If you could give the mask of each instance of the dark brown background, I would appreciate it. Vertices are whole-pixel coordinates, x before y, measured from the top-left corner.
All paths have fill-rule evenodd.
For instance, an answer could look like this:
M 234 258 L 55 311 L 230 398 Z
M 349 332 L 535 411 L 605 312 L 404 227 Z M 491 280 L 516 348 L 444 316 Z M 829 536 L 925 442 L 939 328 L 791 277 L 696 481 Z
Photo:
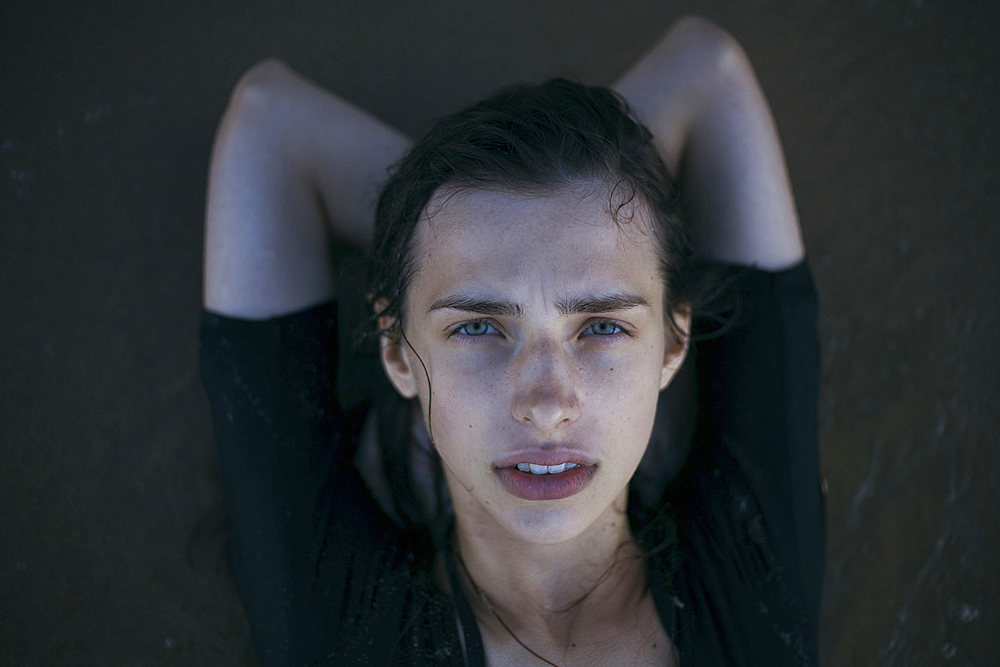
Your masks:
M 820 418 L 823 470 L 829 485 L 829 561 L 822 631 L 823 665 L 991 665 L 1000 662 L 998 383 L 998 185 L 998 26 L 995 3 L 952 0 L 734 0 L 678 1 L 464 0 L 424 2 L 158 2 L 7 2 L 0 13 L 0 665 L 227 665 L 247 660 L 249 643 L 238 603 L 221 569 L 211 510 L 217 504 L 210 426 L 196 368 L 204 193 L 211 140 L 230 88 L 245 67 L 272 54 L 412 134 L 432 119 L 509 82 L 560 74 L 607 84 L 683 12 L 701 12 L 731 30 L 748 50 L 778 119 L 822 303 L 820 326 L 824 365 Z

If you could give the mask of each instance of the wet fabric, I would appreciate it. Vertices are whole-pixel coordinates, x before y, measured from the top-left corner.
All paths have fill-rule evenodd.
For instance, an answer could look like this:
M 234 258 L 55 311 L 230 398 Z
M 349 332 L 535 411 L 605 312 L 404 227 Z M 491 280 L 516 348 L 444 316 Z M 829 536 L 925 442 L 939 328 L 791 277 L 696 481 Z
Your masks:
M 262 665 L 483 665 L 482 643 L 468 604 L 443 593 L 417 558 L 418 547 L 381 509 L 355 467 L 355 452 L 370 405 L 364 395 L 366 366 L 343 357 L 343 314 L 335 302 L 261 322 L 203 313 L 200 340 L 201 375 L 210 400 L 226 503 L 231 519 L 231 564 Z M 695 345 L 698 386 L 698 422 L 689 461 L 652 508 L 630 503 L 630 521 L 645 548 L 671 536 L 673 546 L 649 556 L 649 583 L 663 624 L 679 651 L 680 665 L 816 665 L 816 630 L 825 551 L 824 501 L 820 490 L 816 427 L 816 405 L 819 363 L 816 329 L 816 293 L 806 263 L 778 273 L 739 268 L 734 323 L 717 336 L 716 323 L 694 323 L 706 340 Z M 349 401 L 337 390 L 338 380 L 355 392 Z M 468 656 L 459 637 L 458 618 L 463 618 Z

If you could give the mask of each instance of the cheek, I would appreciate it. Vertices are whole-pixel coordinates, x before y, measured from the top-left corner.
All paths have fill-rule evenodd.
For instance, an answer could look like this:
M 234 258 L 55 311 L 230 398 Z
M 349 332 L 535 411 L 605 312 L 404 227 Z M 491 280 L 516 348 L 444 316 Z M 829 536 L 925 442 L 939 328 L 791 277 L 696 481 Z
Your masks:
M 435 441 L 439 449 L 467 452 L 474 450 L 473 442 L 482 442 L 484 434 L 502 420 L 501 410 L 507 398 L 503 392 L 506 383 L 497 379 L 497 373 L 484 368 L 445 361 L 428 368 L 430 374 L 433 391 L 429 404 L 431 424 Z M 425 419 L 428 406 L 427 398 L 423 396 Z
M 600 386 L 599 394 L 589 396 L 584 406 L 584 414 L 587 418 L 587 422 L 603 431 L 619 447 L 644 446 L 652 429 L 656 411 L 657 387 L 646 381 L 641 388 L 622 375 L 622 380 L 615 381 L 610 378 Z M 618 373 L 617 367 L 609 376 Z
M 642 417 L 654 413 L 659 393 L 660 369 L 662 364 L 657 351 L 646 348 L 641 355 L 635 355 L 608 357 L 586 371 L 584 381 L 588 400 L 591 404 L 603 406 L 607 418 L 622 422 L 643 422 Z

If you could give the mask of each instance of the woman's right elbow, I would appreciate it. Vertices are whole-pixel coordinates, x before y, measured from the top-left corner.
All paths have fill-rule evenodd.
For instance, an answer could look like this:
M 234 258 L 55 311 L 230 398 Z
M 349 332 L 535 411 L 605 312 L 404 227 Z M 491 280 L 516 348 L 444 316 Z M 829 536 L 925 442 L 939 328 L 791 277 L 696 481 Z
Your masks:
M 268 58 L 258 62 L 243 73 L 232 90 L 225 113 L 226 117 L 251 118 L 258 121 L 264 120 L 275 111 L 276 103 L 281 97 L 281 92 L 296 75 L 284 62 L 275 58 Z
M 706 18 L 696 15 L 685 15 L 679 19 L 669 28 L 668 33 L 672 33 L 678 40 L 696 44 L 705 50 L 715 50 L 731 48 L 739 44 L 732 35 L 722 27 Z

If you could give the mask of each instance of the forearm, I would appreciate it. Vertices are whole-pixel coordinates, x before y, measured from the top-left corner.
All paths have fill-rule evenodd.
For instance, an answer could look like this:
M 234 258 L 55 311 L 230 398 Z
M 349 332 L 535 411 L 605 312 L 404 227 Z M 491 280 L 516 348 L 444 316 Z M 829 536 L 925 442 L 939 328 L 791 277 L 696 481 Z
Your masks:
M 401 156 L 410 143 L 404 136 L 272 60 L 263 62 L 250 69 L 237 84 L 218 131 L 212 157 L 206 215 L 205 304 L 212 311 L 238 316 L 260 318 L 283 314 L 333 296 L 335 270 L 328 252 L 330 238 L 362 247 L 370 241 L 377 195 L 388 175 L 388 167 Z
M 672 172 L 679 175 L 692 223 L 697 253 L 708 259 L 755 265 L 763 269 L 780 270 L 796 263 L 805 255 L 784 158 L 774 121 L 745 52 L 727 32 L 700 18 L 685 18 L 678 22 L 656 46 L 614 85 L 655 135 L 656 144 Z
M 404 135 L 345 100 L 319 87 L 276 60 L 265 60 L 252 68 L 242 77 L 234 92 L 227 115 L 247 116 L 273 139 L 272 157 L 291 170 L 322 198 L 334 236 L 360 246 L 371 240 L 376 199 L 388 175 L 388 167 L 400 158 L 410 143 Z

